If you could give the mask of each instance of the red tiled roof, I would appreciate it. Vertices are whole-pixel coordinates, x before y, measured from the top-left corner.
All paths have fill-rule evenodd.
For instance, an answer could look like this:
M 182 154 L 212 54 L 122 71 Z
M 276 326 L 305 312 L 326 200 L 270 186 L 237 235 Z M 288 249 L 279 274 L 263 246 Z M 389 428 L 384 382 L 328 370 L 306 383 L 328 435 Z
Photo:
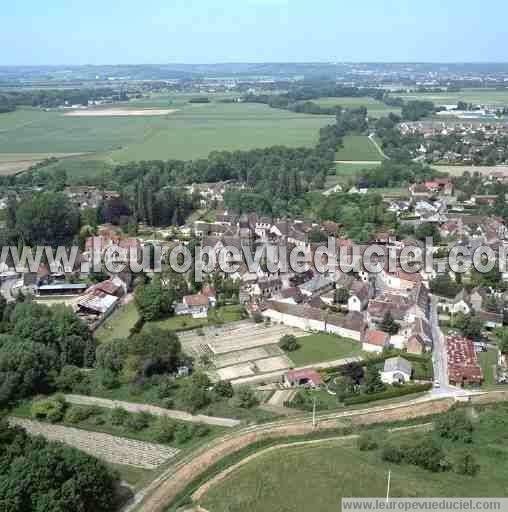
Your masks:
M 310 369 L 306 369 L 302 370 L 297 370 L 289 371 L 286 375 L 286 379 L 291 383 L 297 383 L 303 380 L 307 380 L 311 382 L 316 386 L 320 386 L 322 382 L 319 373 L 314 370 Z
M 208 305 L 208 297 L 204 295 L 200 294 L 195 294 L 197 295 L 192 295 L 184 296 L 183 301 L 187 306 L 203 306 Z
M 483 378 L 482 370 L 478 363 L 476 352 L 472 341 L 466 338 L 457 336 L 449 336 L 447 339 L 447 358 L 449 378 L 450 382 L 460 384 L 464 383 L 473 384 L 478 384 L 482 382 Z
M 383 347 L 385 345 L 387 338 L 387 334 L 382 331 L 376 330 L 368 330 L 365 334 L 364 342 L 374 345 Z

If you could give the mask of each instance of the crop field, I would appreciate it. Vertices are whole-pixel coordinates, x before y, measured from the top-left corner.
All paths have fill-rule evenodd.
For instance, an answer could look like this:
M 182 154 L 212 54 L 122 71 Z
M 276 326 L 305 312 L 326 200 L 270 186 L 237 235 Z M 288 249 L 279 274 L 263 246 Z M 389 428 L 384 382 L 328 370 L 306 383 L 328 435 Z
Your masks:
M 386 116 L 390 113 L 400 114 L 401 110 L 400 108 L 388 106 L 381 102 L 369 97 L 361 97 L 357 98 L 346 97 L 342 98 L 329 97 L 321 98 L 312 101 L 324 107 L 332 107 L 338 105 L 347 108 L 355 108 L 364 106 L 367 108 L 369 117 L 379 117 Z
M 156 97 L 142 102 L 134 102 L 127 107 L 123 105 L 117 109 L 122 115 L 114 115 L 115 108 L 109 107 L 103 111 L 108 115 L 96 115 L 101 109 L 93 109 L 94 115 L 84 115 L 85 111 L 79 111 L 80 116 L 56 111 L 22 110 L 0 115 L 0 154 L 15 153 L 23 155 L 38 153 L 46 154 L 55 153 L 88 153 L 86 158 L 120 162 L 148 159 L 192 159 L 206 157 L 211 151 L 249 149 L 274 145 L 311 146 L 317 141 L 319 129 L 332 121 L 332 117 L 297 114 L 257 104 L 229 103 L 185 103 L 185 98 L 177 97 L 174 101 L 167 98 Z M 160 115 L 139 115 L 147 108 L 169 113 Z M 130 111 L 135 115 L 126 115 Z M 25 156 L 24 160 L 32 160 Z
M 427 93 L 412 92 L 408 93 L 394 93 L 394 96 L 399 96 L 406 100 L 428 100 L 433 102 L 438 105 L 443 104 L 452 104 L 462 100 L 467 103 L 480 104 L 484 104 L 504 106 L 508 106 L 508 89 L 504 90 L 486 89 L 464 89 L 459 92 Z
M 382 160 L 383 158 L 372 141 L 365 135 L 346 135 L 343 140 L 343 147 L 338 150 L 336 154 L 336 161 L 345 161 L 352 162 L 356 161 L 361 162 L 371 161 L 378 162 Z
M 471 497 L 506 496 L 508 472 L 508 453 L 505 447 L 506 433 L 506 403 L 481 412 L 475 423 L 472 444 L 467 445 L 481 468 L 475 477 L 460 475 L 452 471 L 434 473 L 413 465 L 386 463 L 381 458 L 380 449 L 372 451 L 359 451 L 354 442 L 336 441 L 304 446 L 295 446 L 265 453 L 241 466 L 209 489 L 199 503 L 210 512 L 234 511 L 253 512 L 303 512 L 316 509 L 315 503 L 319 503 L 319 512 L 334 512 L 340 509 L 341 497 L 385 497 L 388 470 L 392 470 L 390 496 L 395 497 Z M 451 462 L 465 448 L 464 444 L 440 440 Z M 418 439 L 425 434 L 404 434 L 405 439 Z M 378 437 L 381 447 L 384 443 L 381 431 Z

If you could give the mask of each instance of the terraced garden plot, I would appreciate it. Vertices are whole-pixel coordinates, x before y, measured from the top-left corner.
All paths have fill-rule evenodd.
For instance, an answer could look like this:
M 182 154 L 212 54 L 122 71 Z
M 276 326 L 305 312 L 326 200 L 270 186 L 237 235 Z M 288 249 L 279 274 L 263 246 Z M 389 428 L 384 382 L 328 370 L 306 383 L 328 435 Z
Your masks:
M 10 423 L 24 428 L 31 435 L 41 435 L 48 440 L 61 442 L 90 454 L 110 463 L 133 466 L 146 469 L 154 469 L 176 456 L 180 450 L 163 445 L 132 440 L 102 433 L 92 432 L 65 426 L 43 423 L 25 419 L 11 418 Z

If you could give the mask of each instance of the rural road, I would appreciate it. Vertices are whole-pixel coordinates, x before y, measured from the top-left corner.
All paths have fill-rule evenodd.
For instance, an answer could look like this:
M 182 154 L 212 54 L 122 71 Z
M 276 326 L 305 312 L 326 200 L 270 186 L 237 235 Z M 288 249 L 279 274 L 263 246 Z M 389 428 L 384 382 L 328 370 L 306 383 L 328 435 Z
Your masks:
M 234 430 L 230 433 L 215 439 L 201 446 L 177 461 L 160 476 L 136 495 L 133 501 L 123 508 L 123 512 L 145 511 L 150 512 L 163 512 L 167 507 L 189 483 L 221 459 L 255 442 L 263 439 L 307 434 L 313 432 L 312 416 L 304 415 Z M 420 398 L 389 405 L 374 406 L 369 408 L 319 414 L 316 419 L 319 428 L 339 428 L 351 423 L 361 424 L 425 416 L 450 409 L 454 402 L 453 397 L 434 397 L 430 393 Z
M 386 155 L 381 147 L 375 139 L 375 133 L 371 133 L 369 136 L 369 139 L 383 158 L 389 160 L 389 157 Z

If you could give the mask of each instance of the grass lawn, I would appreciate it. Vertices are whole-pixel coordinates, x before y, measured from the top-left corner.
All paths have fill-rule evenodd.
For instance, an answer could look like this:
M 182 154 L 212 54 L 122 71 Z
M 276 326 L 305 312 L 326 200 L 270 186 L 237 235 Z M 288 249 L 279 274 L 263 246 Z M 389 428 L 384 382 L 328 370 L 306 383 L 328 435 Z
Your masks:
M 117 472 L 121 480 L 127 483 L 135 491 L 140 490 L 153 480 L 158 473 L 158 471 L 139 468 L 131 466 L 109 463 L 105 463 L 110 469 Z
M 146 323 L 144 327 L 156 326 L 163 329 L 176 331 L 186 329 L 203 327 L 209 324 L 222 323 L 226 323 L 241 320 L 242 316 L 243 307 L 238 305 L 230 305 L 208 310 L 208 318 L 193 318 L 187 315 L 183 316 L 175 316 L 165 319 Z
M 490 349 L 485 352 L 480 352 L 478 355 L 478 359 L 483 372 L 484 380 L 482 387 L 489 387 L 496 386 L 495 382 L 494 377 L 493 367 L 497 364 L 497 350 Z
M 352 340 L 328 334 L 320 333 L 298 338 L 299 348 L 295 351 L 286 353 L 297 367 L 303 366 L 315 363 L 336 360 L 361 354 L 361 344 Z
M 129 304 L 119 307 L 99 328 L 95 333 L 96 338 L 101 342 L 109 341 L 118 338 L 124 338 L 129 336 L 130 330 L 135 324 L 139 318 L 139 316 L 133 300 Z
M 365 135 L 346 135 L 343 140 L 343 147 L 339 148 L 335 156 L 336 160 L 349 161 L 381 161 L 383 158 L 371 140 Z
M 373 162 L 368 164 L 346 163 L 340 163 L 336 164 L 336 176 L 353 176 L 358 174 L 365 170 L 369 170 L 376 166 L 381 165 L 377 162 Z
M 201 502 L 202 506 L 210 512 L 305 512 L 316 509 L 316 502 L 320 512 L 335 512 L 339 510 L 341 497 L 381 497 L 385 495 L 388 470 L 391 470 L 391 497 L 475 497 L 506 496 L 508 491 L 508 451 L 505 446 L 508 439 L 508 407 L 505 403 L 482 412 L 475 426 L 474 442 L 468 446 L 480 466 L 480 471 L 475 477 L 463 476 L 450 471 L 434 473 L 412 465 L 387 463 L 381 461 L 380 450 L 361 452 L 353 443 L 329 442 L 322 444 L 293 447 L 269 452 L 239 468 L 210 490 Z M 459 443 L 443 442 L 445 452 L 451 460 L 464 446 Z M 404 434 L 405 438 L 412 437 L 417 438 L 423 434 Z
M 364 106 L 368 109 L 368 115 L 371 117 L 377 117 L 386 116 L 392 112 L 400 115 L 401 109 L 399 108 L 388 106 L 381 102 L 369 97 L 347 97 L 341 98 L 329 97 L 319 98 L 320 99 L 310 100 L 324 107 L 331 107 L 339 105 L 346 108 L 356 108 Z
M 206 157 L 213 150 L 242 150 L 276 145 L 299 146 L 311 146 L 317 142 L 320 128 L 331 123 L 334 117 L 299 114 L 258 104 L 234 103 L 229 104 L 212 101 L 207 104 L 188 104 L 188 98 L 166 98 L 156 97 L 152 102 L 118 105 L 119 108 L 166 107 L 175 107 L 177 111 L 166 115 L 146 117 L 78 117 L 66 116 L 60 111 L 47 112 L 29 109 L 20 109 L 12 113 L 4 114 L 0 117 L 0 153 L 91 153 L 85 159 L 98 159 L 110 162 L 127 162 L 132 160 L 177 159 L 193 159 Z M 74 164 L 73 171 L 81 173 L 78 164 Z

